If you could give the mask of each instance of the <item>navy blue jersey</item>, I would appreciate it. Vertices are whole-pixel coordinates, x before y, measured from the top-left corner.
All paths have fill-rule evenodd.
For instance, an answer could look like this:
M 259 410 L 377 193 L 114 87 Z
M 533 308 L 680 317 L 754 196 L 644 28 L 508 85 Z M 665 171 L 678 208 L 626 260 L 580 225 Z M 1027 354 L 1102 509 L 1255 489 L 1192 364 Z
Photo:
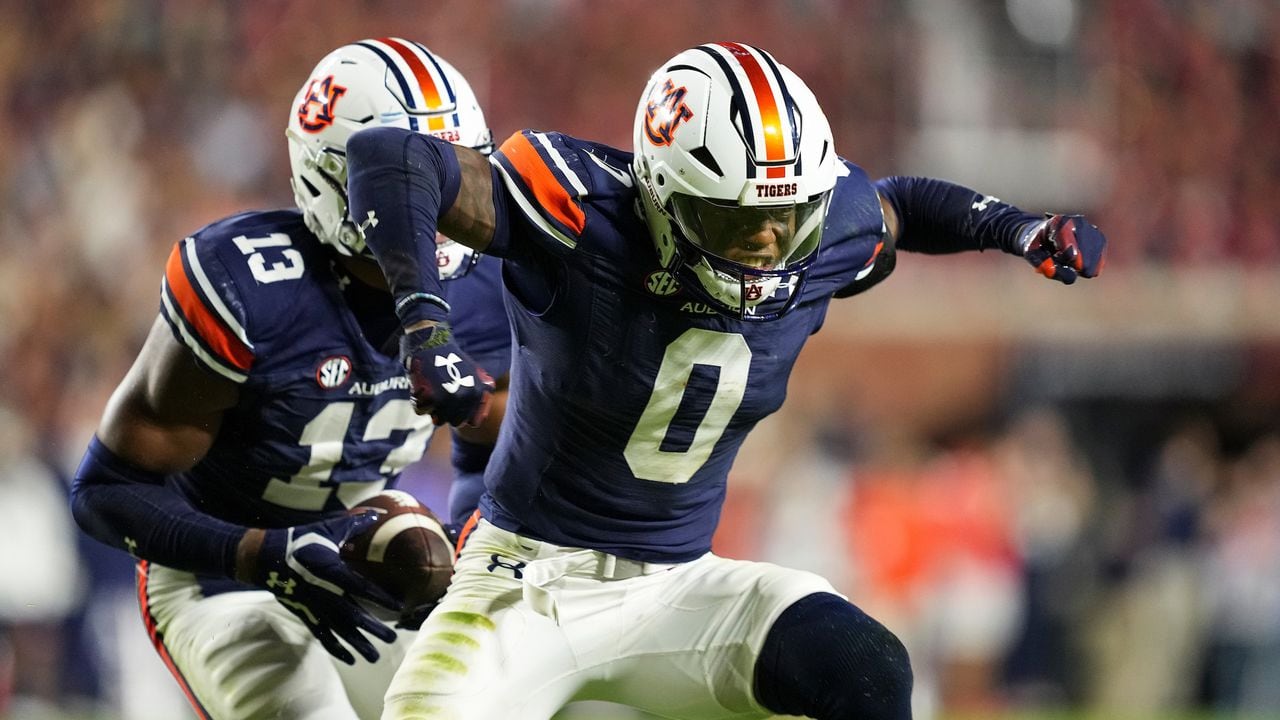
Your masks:
M 343 510 L 395 483 L 401 468 L 420 459 L 434 430 L 430 418 L 413 413 L 407 378 L 393 350 L 398 329 L 390 295 L 347 278 L 329 250 L 305 227 L 299 211 L 248 212 L 213 223 L 176 245 L 165 269 L 161 311 L 174 333 L 201 365 L 241 385 L 239 404 L 225 413 L 220 430 L 206 456 L 192 470 L 174 476 L 177 486 L 197 507 L 226 521 L 253 526 L 285 526 L 314 520 L 314 513 Z M 455 319 L 460 334 L 479 342 L 501 322 L 498 342 L 484 347 L 490 358 L 502 356 L 492 345 L 508 343 L 509 334 L 499 295 L 480 296 L 495 281 L 498 262 L 491 260 L 486 270 L 450 284 L 455 295 L 465 294 L 468 286 L 481 289 Z
M 492 158 L 500 214 L 509 218 L 491 250 L 502 254 L 514 344 L 509 405 L 499 443 L 486 473 L 489 490 L 480 507 L 499 526 L 566 545 L 590 547 L 645 561 L 684 561 L 707 552 L 718 520 L 731 464 L 749 430 L 783 403 L 789 374 L 807 337 L 821 327 L 831 297 L 871 270 L 883 247 L 884 221 L 876 192 L 864 172 L 848 162 L 833 194 L 822 247 L 795 310 L 771 322 L 747 322 L 723 316 L 685 293 L 661 267 L 639 209 L 629 153 L 557 134 L 525 131 L 512 136 Z
M 475 362 L 496 378 L 507 373 L 511 359 L 511 346 L 509 325 L 504 307 L 501 274 L 501 259 L 494 257 L 481 255 L 469 271 L 443 283 L 444 295 L 451 307 L 450 320 L 457 342 Z

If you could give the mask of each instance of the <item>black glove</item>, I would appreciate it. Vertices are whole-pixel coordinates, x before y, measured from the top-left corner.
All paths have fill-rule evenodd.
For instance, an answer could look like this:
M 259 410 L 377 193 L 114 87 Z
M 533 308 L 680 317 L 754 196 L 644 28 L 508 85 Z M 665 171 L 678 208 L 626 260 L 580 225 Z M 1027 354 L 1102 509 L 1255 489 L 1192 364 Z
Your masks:
M 1044 222 L 1033 228 L 1031 237 L 1024 244 L 1024 258 L 1044 276 L 1068 284 L 1073 284 L 1079 275 L 1088 278 L 1095 277 L 1102 271 L 1105 261 L 1106 238 L 1097 227 L 1089 224 L 1082 215 L 1060 215 L 1050 214 Z
M 340 557 L 339 548 L 349 538 L 375 523 L 378 514 L 373 510 L 359 515 L 344 515 L 330 519 L 288 528 L 267 529 L 256 559 L 251 582 L 272 592 L 280 602 L 302 621 L 332 656 L 350 665 L 354 664 L 354 657 L 337 639 L 342 638 L 369 662 L 377 661 L 379 654 L 362 630 L 387 643 L 395 641 L 396 631 L 376 619 L 357 603 L 355 596 L 361 596 L 394 610 L 399 610 L 399 603 L 384 591 L 349 568 Z
M 437 425 L 445 424 L 479 426 L 487 415 L 495 383 L 491 376 L 471 360 L 455 342 L 450 326 L 445 321 L 437 321 L 435 325 L 409 332 L 400 341 L 400 357 L 409 374 L 412 398 L 417 414 L 429 414 Z

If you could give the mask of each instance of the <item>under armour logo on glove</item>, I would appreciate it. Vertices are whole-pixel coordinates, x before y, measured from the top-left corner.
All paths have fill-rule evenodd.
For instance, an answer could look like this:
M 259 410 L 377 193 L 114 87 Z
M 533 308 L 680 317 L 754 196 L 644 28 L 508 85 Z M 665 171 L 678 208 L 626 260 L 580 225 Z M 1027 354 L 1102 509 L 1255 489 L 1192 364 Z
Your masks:
M 252 582 L 274 594 L 279 602 L 303 622 L 329 653 L 342 662 L 354 664 L 354 657 L 339 638 L 370 662 L 377 661 L 379 654 L 365 633 L 388 643 L 395 641 L 395 631 L 376 619 L 357 603 L 356 597 L 367 598 L 388 608 L 398 610 L 399 603 L 375 584 L 351 570 L 340 557 L 339 546 L 351 536 L 357 534 L 376 522 L 377 514 L 371 511 L 360 515 L 341 515 L 305 525 L 265 530 L 262 543 L 253 562 Z
M 447 356 L 436 356 L 435 363 L 436 368 L 444 367 L 452 380 L 441 385 L 449 394 L 456 394 L 459 388 L 464 387 L 471 388 L 475 386 L 474 376 L 470 375 L 463 376 L 458 368 L 461 358 L 455 353 L 451 353 Z
M 285 581 L 280 581 L 279 572 L 271 571 L 265 583 L 266 587 L 274 592 L 279 591 L 277 594 L 291 595 L 297 582 L 293 579 L 289 579 Z
M 491 376 L 471 360 L 455 343 L 449 325 L 443 321 L 408 333 L 401 340 L 400 355 L 409 374 L 414 409 L 419 414 L 429 414 L 437 425 L 441 424 L 478 426 L 487 416 L 495 384 Z
M 1027 231 L 1028 237 L 1023 241 L 1024 257 L 1041 275 L 1071 285 L 1080 276 L 1091 278 L 1100 274 L 1105 263 L 1106 238 L 1098 228 L 1092 225 L 1081 215 L 1058 215 L 1050 214 L 1045 221 L 1033 226 Z

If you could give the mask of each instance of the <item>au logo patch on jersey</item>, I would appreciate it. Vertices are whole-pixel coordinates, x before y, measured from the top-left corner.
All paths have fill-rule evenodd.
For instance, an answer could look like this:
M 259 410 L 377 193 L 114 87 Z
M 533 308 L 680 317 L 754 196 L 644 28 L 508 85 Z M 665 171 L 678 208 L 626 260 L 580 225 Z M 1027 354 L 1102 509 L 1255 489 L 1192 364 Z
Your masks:
M 317 369 L 316 374 L 317 383 L 324 389 L 332 389 L 340 387 L 351 377 L 352 364 L 349 358 L 345 356 L 332 356 L 325 359 Z

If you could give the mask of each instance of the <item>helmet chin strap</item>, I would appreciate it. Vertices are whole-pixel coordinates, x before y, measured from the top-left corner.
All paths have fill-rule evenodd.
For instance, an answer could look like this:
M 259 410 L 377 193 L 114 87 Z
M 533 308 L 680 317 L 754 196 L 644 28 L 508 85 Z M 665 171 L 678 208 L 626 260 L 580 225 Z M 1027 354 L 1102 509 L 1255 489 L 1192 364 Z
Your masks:
M 696 264 L 689 266 L 699 279 L 704 290 L 714 296 L 728 307 L 737 308 L 744 310 L 752 308 L 771 298 L 782 284 L 783 278 L 779 276 L 765 276 L 755 281 L 750 281 L 743 277 L 739 277 L 717 270 L 708 263 L 705 257 L 701 257 Z M 758 294 L 753 294 L 750 288 L 759 288 Z

